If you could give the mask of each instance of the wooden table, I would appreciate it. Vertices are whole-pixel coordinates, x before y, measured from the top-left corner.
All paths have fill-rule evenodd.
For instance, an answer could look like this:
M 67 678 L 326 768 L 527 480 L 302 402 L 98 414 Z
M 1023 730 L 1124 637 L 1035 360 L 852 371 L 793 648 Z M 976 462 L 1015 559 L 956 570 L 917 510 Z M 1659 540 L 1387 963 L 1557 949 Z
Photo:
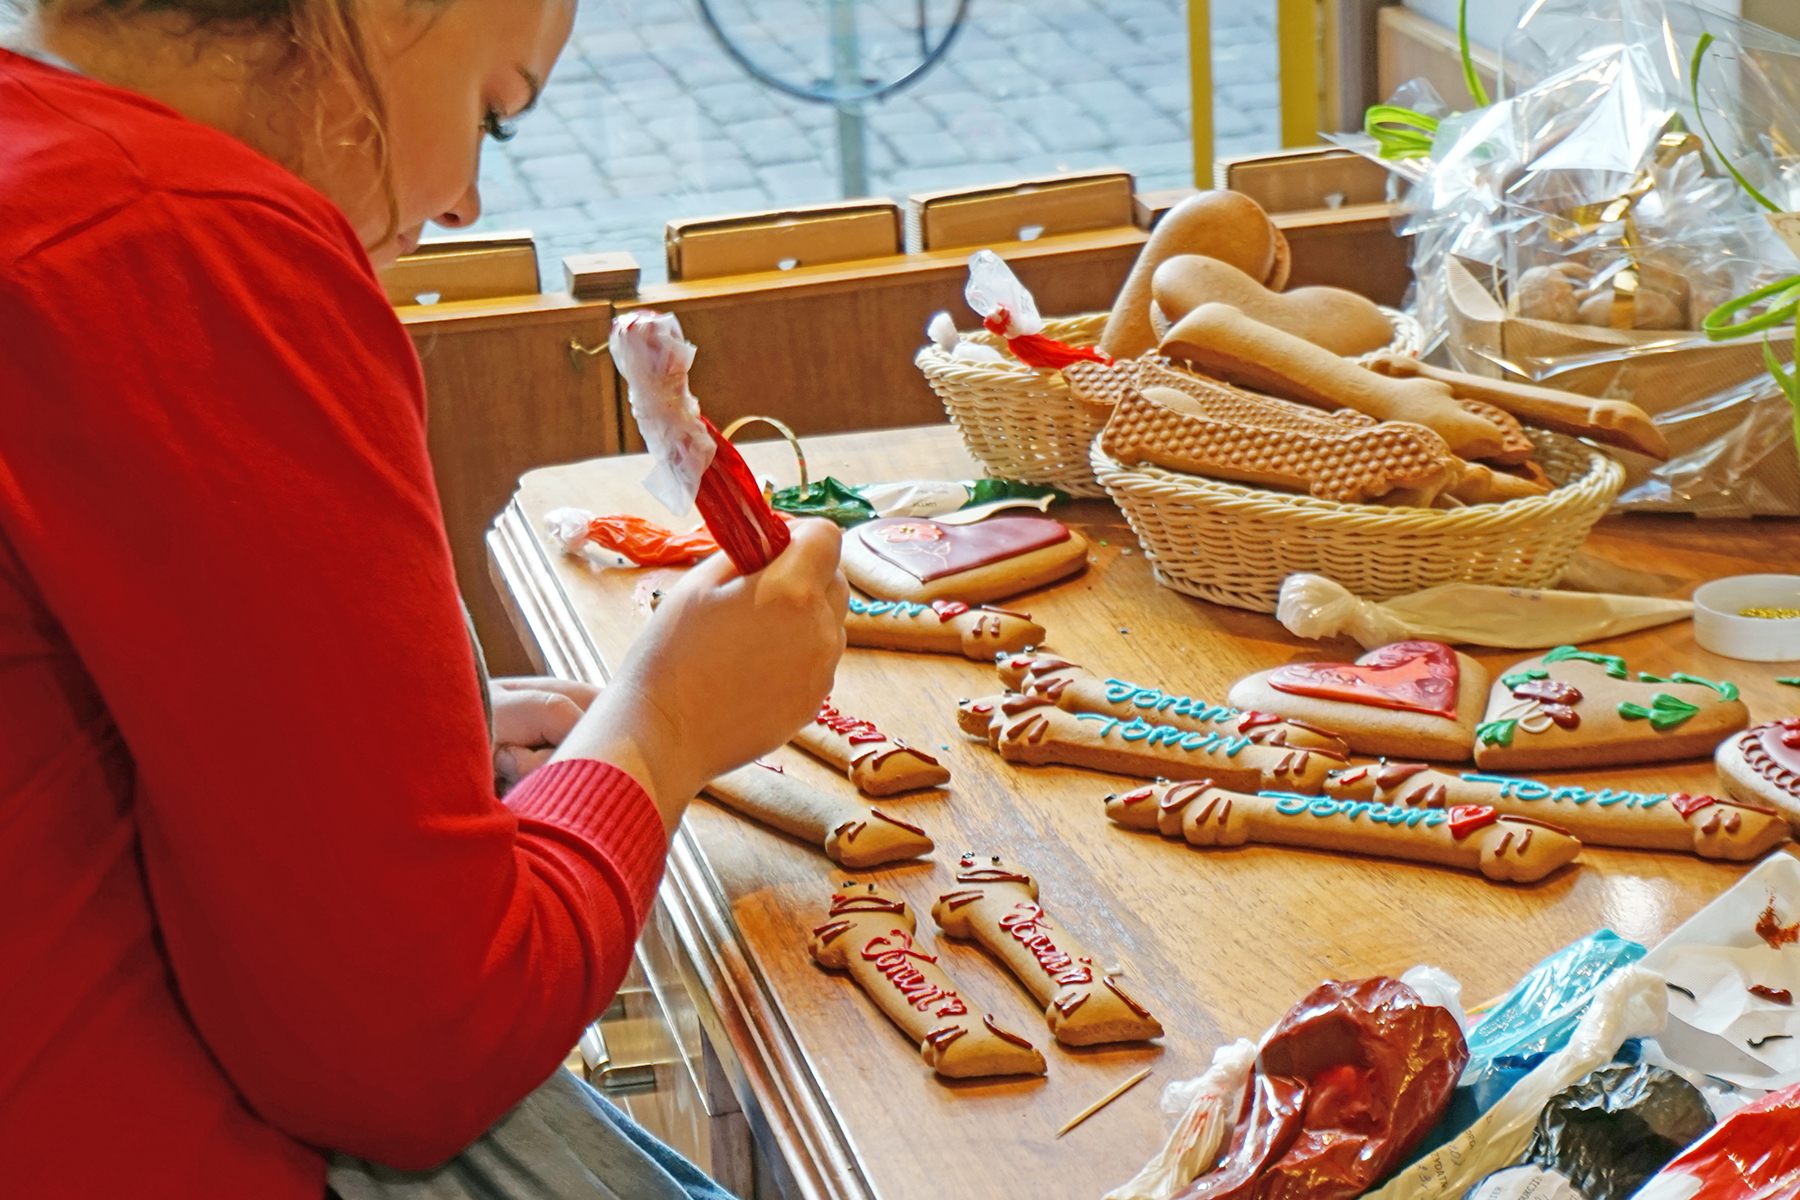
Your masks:
M 851 649 L 839 670 L 835 702 L 940 755 L 955 777 L 946 794 L 893 802 L 938 840 L 936 859 L 869 873 L 903 892 L 962 990 L 1047 1051 L 1047 1079 L 945 1084 L 846 977 L 817 969 L 804 947 L 842 870 L 811 848 L 700 801 L 688 814 L 660 898 L 688 956 L 704 1020 L 763 1147 L 784 1159 L 797 1194 L 915 1200 L 1008 1196 L 1095 1197 L 1130 1176 L 1166 1136 L 1156 1099 L 1164 1083 L 1198 1074 L 1222 1040 L 1258 1035 L 1322 979 L 1399 973 L 1423 961 L 1453 972 L 1473 1000 L 1500 993 L 1543 956 L 1601 926 L 1650 944 L 1736 880 L 1742 869 L 1678 855 L 1587 849 L 1583 865 L 1531 888 L 1504 887 L 1446 870 L 1262 846 L 1211 852 L 1112 826 L 1100 802 L 1119 780 L 1073 769 L 1015 767 L 955 732 L 955 700 L 996 690 L 993 671 L 963 659 Z M 1104 502 L 1079 502 L 1059 514 L 1095 545 L 1088 572 L 1020 602 L 1048 627 L 1053 647 L 1076 663 L 1219 700 L 1239 675 L 1303 657 L 1355 657 L 1354 643 L 1303 644 L 1268 617 L 1198 602 L 1158 586 L 1119 513 Z M 1070 1051 L 1054 1046 L 1030 997 L 980 948 L 935 937 L 928 913 L 964 849 L 1015 857 L 1038 877 L 1047 905 L 1105 961 L 1113 961 L 1169 1031 L 1160 1045 Z M 611 458 L 530 473 L 490 538 L 497 579 L 547 669 L 600 681 L 645 619 L 644 595 L 664 574 L 595 567 L 556 555 L 537 532 L 543 513 L 558 506 L 651 513 L 642 458 Z M 1800 562 L 1800 521 L 1708 522 L 1635 516 L 1605 521 L 1588 548 L 1613 563 L 1664 574 L 1673 595 L 1704 579 Z M 853 481 L 975 477 L 977 470 L 947 426 L 817 439 L 806 446 L 812 471 Z M 1800 692 L 1773 682 L 1795 666 L 1737 663 L 1699 651 L 1686 622 L 1606 642 L 1640 669 L 1735 679 L 1758 722 L 1800 709 Z M 1711 763 L 1704 762 L 1572 776 L 1644 789 L 1717 790 Z M 1066 1137 L 1053 1137 L 1064 1121 L 1145 1064 L 1152 1078 Z M 778 443 L 747 447 L 758 474 L 791 480 L 793 454 Z M 833 783 L 825 770 L 794 753 L 783 760 L 803 776 Z M 1476 652 L 1493 669 L 1526 656 L 1516 652 Z

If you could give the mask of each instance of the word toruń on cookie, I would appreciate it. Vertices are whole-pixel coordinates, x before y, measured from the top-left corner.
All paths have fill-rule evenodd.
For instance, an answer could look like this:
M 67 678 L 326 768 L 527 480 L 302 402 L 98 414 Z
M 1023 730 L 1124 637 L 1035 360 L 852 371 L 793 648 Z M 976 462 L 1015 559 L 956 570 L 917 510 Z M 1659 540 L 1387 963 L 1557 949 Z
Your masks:
M 951 1078 L 1045 1074 L 1045 1060 L 1027 1039 L 1001 1027 L 991 1014 L 976 1015 L 938 963 L 938 959 L 915 942 L 916 921 L 906 903 L 876 885 L 847 881 L 834 892 L 826 920 L 812 931 L 808 949 L 819 964 L 829 969 L 847 970 L 869 997 L 917 1046 L 927 1065 L 940 1075 Z
M 1331 662 L 1297 663 L 1261 672 L 1239 681 L 1228 693 L 1230 704 L 1328 728 L 1342 736 L 1352 749 L 1362 753 L 1457 762 L 1466 761 L 1488 681 L 1487 672 L 1474 660 L 1437 641 L 1404 641 L 1373 649 L 1351 664 Z
M 1261 787 L 1317 790 L 1329 769 L 1344 763 L 1340 756 L 1314 748 L 1257 744 L 1246 736 L 1218 730 L 1200 731 L 1153 723 L 1141 717 L 1126 719 L 1109 714 L 1067 712 L 1045 697 L 1011 695 L 959 702 L 958 722 L 963 731 L 985 737 L 1006 761 L 1031 765 L 1065 765 L 1146 778 L 1211 778 L 1251 792 Z
M 1083 570 L 1089 545 L 1082 536 L 1052 518 L 1032 516 L 1000 516 L 965 525 L 949 524 L 922 518 L 882 518 L 847 530 L 843 542 L 843 568 L 852 585 L 873 596 L 924 603 L 952 598 L 971 605 L 999 599 L 1038 588 Z
M 1423 862 L 1475 872 L 1497 882 L 1535 883 L 1575 860 L 1582 844 L 1566 831 L 1539 821 L 1503 815 L 1490 806 L 1459 806 L 1448 809 L 1411 809 L 1401 806 L 1274 791 L 1251 795 L 1214 787 L 1209 780 L 1157 784 L 1106 798 L 1107 814 L 1120 824 L 1180 837 L 1195 846 L 1235 846 L 1251 843 L 1281 845 Z
M 933 841 L 922 828 L 861 802 L 857 797 L 813 788 L 789 776 L 780 766 L 758 762 L 721 776 L 706 787 L 706 794 L 717 802 L 745 816 L 821 847 L 830 859 L 852 870 L 923 856 L 933 849 Z
M 940 929 L 950 937 L 976 940 L 1003 962 L 1045 1008 L 1045 1016 L 1054 1037 L 1065 1045 L 1088 1045 L 1155 1038 L 1164 1032 L 1159 1022 L 1098 965 L 1084 947 L 1043 910 L 1036 881 L 996 857 L 962 856 L 956 878 L 958 888 L 939 897 L 931 912 Z
M 1665 677 L 1630 670 L 1623 658 L 1562 646 L 1512 667 L 1493 686 L 1485 716 L 1476 731 L 1474 759 L 1482 768 L 1501 770 L 1619 765 L 1711 755 L 1724 738 L 1747 727 L 1750 719 L 1735 684 L 1677 672 Z
M 871 722 L 841 713 L 827 700 L 813 721 L 794 735 L 793 744 L 843 771 L 864 795 L 883 796 L 938 786 L 949 782 L 950 774 L 934 757 L 889 737 Z
M 1065 711 L 1104 713 L 1126 718 L 1140 717 L 1179 728 L 1205 732 L 1217 730 L 1249 738 L 1259 744 L 1315 748 L 1341 755 L 1348 751 L 1342 739 L 1324 730 L 1301 723 L 1286 721 L 1269 713 L 1249 711 L 1163 690 L 1159 687 L 1100 675 L 1051 655 L 1025 653 L 995 657 L 1002 684 L 1012 691 L 1048 698 Z
M 1043 642 L 1047 632 L 1028 615 L 985 606 L 971 606 L 960 601 L 938 600 L 928 604 L 894 600 L 865 600 L 851 596 L 845 624 L 849 646 L 960 655 L 982 662 L 1001 652 L 1016 652 Z
M 1446 809 L 1461 805 L 1485 805 L 1510 815 L 1544 819 L 1568 830 L 1585 844 L 1692 853 L 1705 858 L 1730 861 L 1755 860 L 1788 839 L 1787 825 L 1773 810 L 1684 793 L 1648 793 L 1542 782 L 1522 777 L 1444 772 L 1416 763 L 1385 762 L 1377 765 L 1356 765 L 1331 772 L 1324 787 L 1327 795 L 1340 800 L 1372 801 L 1403 809 Z
M 1800 717 L 1789 717 L 1778 721 L 1754 727 L 1722 742 L 1716 751 L 1715 762 L 1727 788 L 1733 796 L 1746 802 L 1771 805 L 1796 829 L 1800 831 Z

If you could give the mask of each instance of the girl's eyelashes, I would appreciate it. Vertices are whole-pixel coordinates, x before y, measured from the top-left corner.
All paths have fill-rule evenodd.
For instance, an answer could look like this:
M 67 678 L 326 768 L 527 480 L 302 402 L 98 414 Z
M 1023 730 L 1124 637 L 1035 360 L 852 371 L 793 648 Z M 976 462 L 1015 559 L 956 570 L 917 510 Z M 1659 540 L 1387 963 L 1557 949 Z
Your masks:
M 516 136 L 517 130 L 516 123 L 505 120 L 497 109 L 489 108 L 484 116 L 482 127 L 486 136 L 497 142 L 508 142 Z

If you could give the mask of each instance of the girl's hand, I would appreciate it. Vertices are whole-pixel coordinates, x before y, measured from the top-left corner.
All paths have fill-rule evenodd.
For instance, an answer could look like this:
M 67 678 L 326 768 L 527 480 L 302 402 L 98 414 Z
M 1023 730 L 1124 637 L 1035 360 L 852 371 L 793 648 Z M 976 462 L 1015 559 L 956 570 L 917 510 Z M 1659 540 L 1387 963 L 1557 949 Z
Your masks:
M 489 690 L 493 718 L 494 762 L 497 777 L 507 786 L 517 783 L 526 773 L 548 761 L 555 749 L 563 742 L 600 692 L 598 688 L 586 683 L 543 677 L 513 677 L 492 679 Z
M 793 522 L 792 543 L 769 567 L 752 576 L 739 576 L 722 554 L 697 564 L 667 596 L 592 710 L 555 757 L 596 757 L 632 773 L 658 803 L 671 830 L 691 797 L 708 781 L 777 747 L 814 716 L 830 689 L 844 645 L 848 586 L 839 568 L 841 536 L 836 526 L 823 520 Z

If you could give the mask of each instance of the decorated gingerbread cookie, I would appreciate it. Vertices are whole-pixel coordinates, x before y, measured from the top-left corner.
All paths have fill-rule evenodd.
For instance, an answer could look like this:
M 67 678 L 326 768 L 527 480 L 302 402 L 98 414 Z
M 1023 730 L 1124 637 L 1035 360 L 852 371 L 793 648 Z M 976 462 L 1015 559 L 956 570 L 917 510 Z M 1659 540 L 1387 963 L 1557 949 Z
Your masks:
M 819 790 L 793 778 L 780 763 L 756 762 L 717 778 L 706 787 L 706 794 L 719 804 L 759 822 L 798 837 L 823 850 L 828 857 L 846 868 L 861 869 L 924 855 L 933 849 L 932 838 L 919 826 L 870 805 L 854 794 L 847 782 L 840 782 L 836 791 Z
M 1488 682 L 1487 672 L 1474 660 L 1441 643 L 1421 640 L 1393 643 L 1370 651 L 1352 663 L 1335 662 L 1296 663 L 1251 675 L 1234 685 L 1227 697 L 1232 705 L 1331 730 L 1358 752 L 1455 762 L 1466 761 Z
M 1072 935 L 1044 910 L 1035 880 L 998 857 L 964 854 L 959 863 L 955 889 L 940 896 L 931 913 L 946 936 L 976 940 L 1000 959 L 1045 1008 L 1045 1016 L 1054 1037 L 1065 1045 L 1089 1045 L 1156 1038 L 1164 1032 L 1159 1022 L 1112 977 Z
M 1208 780 L 1162 783 L 1106 797 L 1107 815 L 1123 826 L 1155 830 L 1197 846 L 1231 846 L 1260 843 L 1425 862 L 1479 873 L 1496 882 L 1534 883 L 1575 860 L 1582 844 L 1563 830 L 1534 820 L 1502 815 L 1491 806 L 1472 805 L 1430 810 L 1283 792 L 1248 794 L 1217 788 Z
M 1623 658 L 1562 646 L 1512 667 L 1494 684 L 1485 715 L 1476 731 L 1474 756 L 1478 766 L 1490 770 L 1609 766 L 1696 757 L 1712 753 L 1723 739 L 1747 726 L 1749 718 L 1735 684 L 1677 672 L 1666 677 L 1630 670 Z
M 1002 1027 L 991 1014 L 977 1015 L 939 965 L 938 958 L 915 940 L 916 921 L 904 900 L 874 884 L 845 881 L 834 893 L 824 922 L 813 929 L 808 946 L 816 962 L 829 969 L 847 971 L 890 1020 L 900 1027 L 919 1050 L 926 1064 L 941 1076 L 957 1078 L 1046 1073 L 1045 1059 L 1027 1039 Z
M 1300 723 L 1285 721 L 1271 713 L 1251 712 L 1166 690 L 1158 686 L 1101 675 L 1050 654 L 1030 653 L 996 656 L 996 665 L 1002 682 L 1010 691 L 1047 698 L 1065 711 L 1101 713 L 1128 719 L 1138 718 L 1201 733 L 1219 731 L 1246 737 L 1259 744 L 1316 748 L 1342 755 L 1348 751 L 1344 741 L 1329 732 Z
M 1524 777 L 1435 770 L 1421 763 L 1384 762 L 1341 768 L 1330 773 L 1323 790 L 1336 800 L 1368 801 L 1403 810 L 1449 809 L 1461 806 L 1489 806 L 1506 815 L 1546 820 L 1566 829 L 1585 844 L 1692 853 L 1705 858 L 1728 861 L 1754 861 L 1788 839 L 1787 823 L 1771 809 L 1723 800 L 1704 794 L 1639 792 L 1605 786 L 1589 787 L 1566 782 L 1548 783 Z
M 1088 542 L 1057 520 L 1035 516 L 1001 516 L 966 525 L 951 524 L 920 518 L 884 518 L 856 526 L 844 535 L 843 567 L 852 584 L 873 596 L 924 603 L 948 598 L 974 605 L 1038 588 L 1084 569 Z
M 982 662 L 999 653 L 1016 652 L 1042 643 L 1047 633 L 1029 614 L 941 599 L 928 604 L 899 600 L 867 600 L 852 596 L 848 601 L 846 621 L 847 642 L 852 646 L 959 655 Z
M 950 774 L 936 758 L 888 735 L 870 721 L 841 712 L 827 699 L 813 721 L 796 733 L 791 743 L 844 772 L 863 795 L 881 797 L 942 785 L 950 781 Z
M 1774 807 L 1795 829 L 1800 830 L 1800 716 L 1787 718 L 1751 728 L 1721 743 L 1716 752 L 1715 761 L 1725 785 L 1733 796 L 1745 802 Z

